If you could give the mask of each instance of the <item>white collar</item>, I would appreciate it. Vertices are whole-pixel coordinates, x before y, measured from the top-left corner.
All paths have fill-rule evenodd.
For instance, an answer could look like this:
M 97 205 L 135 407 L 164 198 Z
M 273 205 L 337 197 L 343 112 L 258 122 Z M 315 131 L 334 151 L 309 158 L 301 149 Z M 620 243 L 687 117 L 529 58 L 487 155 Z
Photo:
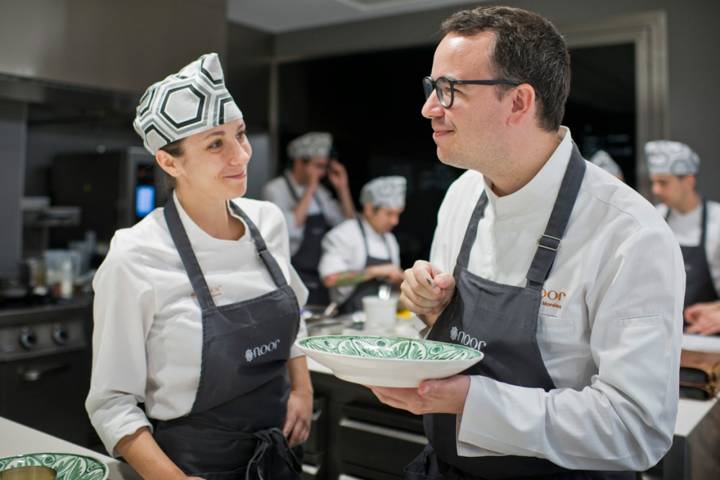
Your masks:
M 206 246 L 214 244 L 217 245 L 217 242 L 226 243 L 230 242 L 235 243 L 246 240 L 250 237 L 250 233 L 246 224 L 245 233 L 239 240 L 225 240 L 216 238 L 210 235 L 200 227 L 193 220 L 184 209 L 179 201 L 176 191 L 173 189 L 173 200 L 186 233 L 192 244 Z M 228 210 L 231 215 L 237 218 L 245 224 L 244 220 L 233 212 L 228 206 Z
M 539 211 L 551 210 L 554 204 L 572 152 L 573 145 L 570 130 L 566 127 L 560 127 L 561 141 L 540 171 L 524 186 L 511 194 L 498 197 L 485 179 L 485 188 L 488 198 L 488 207 L 494 210 L 496 221 L 501 221 L 506 218 L 528 215 L 537 215 Z

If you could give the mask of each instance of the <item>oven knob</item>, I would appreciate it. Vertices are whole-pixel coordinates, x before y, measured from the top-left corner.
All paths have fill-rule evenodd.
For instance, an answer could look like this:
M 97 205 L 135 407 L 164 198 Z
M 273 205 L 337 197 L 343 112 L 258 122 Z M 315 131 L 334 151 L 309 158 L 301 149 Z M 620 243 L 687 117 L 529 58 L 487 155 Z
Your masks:
M 23 328 L 20 333 L 19 342 L 22 348 L 29 350 L 35 347 L 37 342 L 37 338 L 35 334 L 31 329 L 27 328 Z
M 53 341 L 58 345 L 62 346 L 66 344 L 68 340 L 68 333 L 66 329 L 61 325 L 57 325 L 53 328 L 52 337 Z

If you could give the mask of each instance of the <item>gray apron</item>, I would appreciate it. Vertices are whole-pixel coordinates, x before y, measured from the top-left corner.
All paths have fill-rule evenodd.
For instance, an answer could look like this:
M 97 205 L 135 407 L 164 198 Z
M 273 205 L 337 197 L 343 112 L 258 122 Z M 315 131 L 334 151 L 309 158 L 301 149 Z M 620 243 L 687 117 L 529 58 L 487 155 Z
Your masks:
M 377 296 L 381 285 L 387 282 L 375 278 L 363 282 L 355 286 L 355 288 L 348 298 L 339 306 L 339 313 L 350 313 L 363 310 L 362 298 L 366 296 Z M 387 240 L 384 234 L 382 237 L 389 257 L 383 259 L 370 256 L 368 243 L 364 227 L 360 218 L 356 218 L 363 240 L 366 255 L 365 268 L 372 266 L 387 264 L 392 262 L 392 254 Z
M 321 242 L 323 237 L 331 228 L 322 211 L 322 204 L 316 194 L 314 198 L 320 208 L 320 213 L 306 216 L 302 239 L 299 249 L 291 258 L 291 262 L 303 282 L 309 290 L 307 305 L 326 305 L 330 302 L 328 292 L 322 282 L 319 274 L 318 267 L 322 254 Z M 284 175 L 283 177 L 290 193 L 296 203 L 300 200 L 288 177 Z
M 164 214 L 170 232 L 202 310 L 203 338 L 201 372 L 195 400 L 190 413 L 183 417 L 165 421 L 154 421 L 154 436 L 161 449 L 187 474 L 210 480 L 271 479 L 300 479 L 300 462 L 288 445 L 281 431 L 286 415 L 289 386 L 286 369 L 291 346 L 298 333 L 299 309 L 296 297 L 254 223 L 238 206 L 230 201 L 230 208 L 243 219 L 248 228 L 258 253 L 278 289 L 255 298 L 219 307 L 215 305 L 172 198 L 165 205 Z
M 719 296 L 715 288 L 706 253 L 707 201 L 703 197 L 702 204 L 701 227 L 701 236 L 699 244 L 695 246 L 680 246 L 682 252 L 686 275 L 686 287 L 684 305 L 686 307 L 703 302 L 709 302 L 718 300 Z M 671 212 L 670 207 L 665 217 L 666 221 L 668 220 Z
M 575 202 L 586 168 L 585 162 L 575 146 L 573 151 L 545 232 L 539 240 L 536 252 L 527 275 L 527 286 L 521 287 L 499 284 L 471 273 L 468 268 L 471 249 L 476 239 L 478 223 L 483 218 L 488 196 L 483 192 L 473 212 L 458 256 L 454 273 L 456 288 L 454 296 L 430 332 L 428 339 L 476 346 L 485 344 L 485 359 L 463 373 L 470 375 L 482 375 L 513 385 L 550 390 L 556 388 L 544 364 L 536 338 L 538 317 L 544 283 L 549 274 Z M 424 415 L 424 428 L 430 442 L 426 448 L 406 469 L 406 478 L 411 480 L 430 479 L 519 479 L 524 478 L 565 479 L 634 479 L 634 474 L 619 472 L 611 473 L 570 471 L 542 458 L 518 456 L 461 457 L 456 452 L 456 416 L 449 414 Z

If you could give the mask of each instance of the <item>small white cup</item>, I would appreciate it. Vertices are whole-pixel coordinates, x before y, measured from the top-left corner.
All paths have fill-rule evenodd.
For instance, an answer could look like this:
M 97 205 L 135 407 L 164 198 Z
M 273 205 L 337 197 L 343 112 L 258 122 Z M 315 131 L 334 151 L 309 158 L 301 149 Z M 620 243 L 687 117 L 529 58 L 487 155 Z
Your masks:
M 388 299 L 383 299 L 376 296 L 367 296 L 362 299 L 364 312 L 366 317 L 365 324 L 365 329 L 371 331 L 392 331 L 395 327 L 397 303 L 397 297 L 392 297 Z

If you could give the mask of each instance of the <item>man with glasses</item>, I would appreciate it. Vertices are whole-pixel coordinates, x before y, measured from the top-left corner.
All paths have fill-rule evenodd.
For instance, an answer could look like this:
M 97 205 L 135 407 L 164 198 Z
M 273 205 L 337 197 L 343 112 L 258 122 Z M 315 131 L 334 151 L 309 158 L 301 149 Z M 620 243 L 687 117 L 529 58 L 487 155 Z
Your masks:
M 678 399 L 678 378 L 684 274 L 681 252 L 669 228 L 651 204 L 623 183 L 582 159 L 568 129 L 560 125 L 570 85 L 570 59 L 564 40 L 549 20 L 522 9 L 491 6 L 458 12 L 442 23 L 443 37 L 436 49 L 430 77 L 424 79 L 427 97 L 421 113 L 430 120 L 439 161 L 467 170 L 449 189 L 440 209 L 429 262 L 419 261 L 405 273 L 401 301 L 430 327 L 428 339 L 483 347 L 485 358 L 462 374 L 442 380 L 425 381 L 413 389 L 370 387 L 382 402 L 423 416 L 429 445 L 406 469 L 407 479 L 468 478 L 631 479 L 660 460 L 672 442 Z
M 291 168 L 278 177 L 270 181 L 263 189 L 263 198 L 278 205 L 285 215 L 288 229 L 292 264 L 309 290 L 308 305 L 325 305 L 329 303 L 329 295 L 320 278 L 318 268 L 322 252 L 321 241 L 326 232 L 346 219 L 355 217 L 355 210 L 350 191 L 346 169 L 341 163 L 331 158 L 332 144 L 332 135 L 325 132 L 311 132 L 298 137 L 288 144 L 287 151 L 291 163 Z M 326 175 L 337 194 L 339 203 L 320 182 Z

